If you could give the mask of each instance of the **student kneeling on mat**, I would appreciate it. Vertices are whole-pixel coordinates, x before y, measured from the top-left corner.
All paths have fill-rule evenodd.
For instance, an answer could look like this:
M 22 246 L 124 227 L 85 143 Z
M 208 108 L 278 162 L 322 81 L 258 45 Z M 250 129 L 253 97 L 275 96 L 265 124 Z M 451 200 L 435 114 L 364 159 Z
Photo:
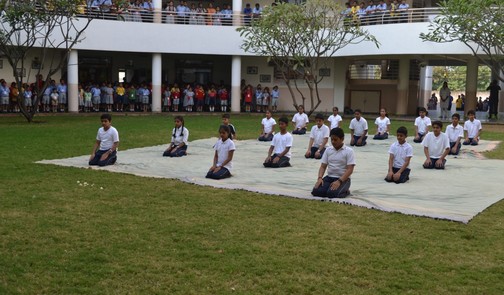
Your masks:
M 290 160 L 291 154 L 290 150 L 293 142 L 293 138 L 291 134 L 287 130 L 288 123 L 288 119 L 284 117 L 279 119 L 279 126 L 280 132 L 276 133 L 273 138 L 271 145 L 269 149 L 267 158 L 266 158 L 264 164 L 263 162 L 264 167 L 273 168 L 287 167 L 290 166 Z

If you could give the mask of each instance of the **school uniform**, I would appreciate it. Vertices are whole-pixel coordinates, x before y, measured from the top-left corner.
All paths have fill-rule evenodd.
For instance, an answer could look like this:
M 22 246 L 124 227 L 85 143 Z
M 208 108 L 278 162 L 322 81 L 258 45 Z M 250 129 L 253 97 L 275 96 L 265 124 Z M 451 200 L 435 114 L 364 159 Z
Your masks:
M 307 115 L 305 113 L 299 114 L 299 112 L 293 116 L 292 122 L 294 122 L 296 127 L 296 129 L 291 133 L 293 134 L 297 134 L 299 135 L 306 134 L 306 123 L 307 125 L 309 123 L 309 119 Z
M 411 158 L 413 155 L 413 149 L 410 144 L 406 142 L 402 144 L 396 141 L 390 147 L 388 153 L 393 156 L 392 170 L 394 174 L 400 170 L 404 164 L 407 158 Z M 409 164 L 403 171 L 398 181 L 394 181 L 393 179 L 384 179 L 388 182 L 403 183 L 409 180 L 410 171 Z
M 291 133 L 287 132 L 285 134 L 277 133 L 274 136 L 271 144 L 274 148 L 270 161 L 263 163 L 264 167 L 271 168 L 277 168 L 286 167 L 290 166 L 291 150 L 293 142 L 293 137 Z M 288 152 L 283 156 L 279 159 L 277 163 L 273 163 L 273 160 L 285 151 L 286 148 L 289 148 Z
M 475 140 L 478 140 L 478 133 L 482 128 L 482 126 L 480 120 L 476 119 L 472 120 L 474 121 L 467 120 L 464 122 L 464 126 L 463 130 L 467 132 L 467 136 L 469 140 L 468 142 L 464 141 L 463 144 L 466 145 L 478 145 L 478 142 Z
M 310 139 L 313 139 L 313 143 L 311 147 L 310 148 L 310 155 L 307 156 L 305 155 L 306 158 L 315 158 L 320 159 L 323 155 L 325 151 L 325 146 L 322 146 L 324 139 L 328 139 L 329 137 L 330 132 L 329 127 L 325 126 L 327 125 L 322 125 L 320 128 L 316 125 L 312 127 L 310 134 Z M 315 155 L 318 150 L 320 153 L 320 157 L 316 157 Z
M 429 132 L 425 137 L 422 143 L 423 146 L 428 148 L 429 156 L 431 160 L 431 165 L 427 166 L 424 164 L 423 168 L 430 169 L 444 169 L 445 164 L 446 162 L 446 158 L 443 162 L 443 164 L 440 168 L 435 166 L 435 162 L 442 156 L 446 149 L 450 149 L 450 145 L 448 137 L 445 133 L 442 132 L 436 137 L 433 132 Z
M 341 116 L 339 114 L 335 116 L 333 115 L 329 116 L 328 120 L 330 123 L 330 128 L 331 130 L 335 128 L 339 127 L 339 125 L 342 120 Z
M 61 84 L 57 86 L 57 90 L 59 97 L 58 95 L 58 100 L 59 104 L 66 104 L 67 102 L 67 85 L 63 84 Z
M 9 87 L 1 85 L 0 86 L 0 104 L 3 105 L 8 105 L 9 103 L 9 97 L 10 91 Z
M 114 142 L 119 142 L 119 137 L 118 132 L 115 128 L 111 126 L 107 131 L 103 127 L 99 128 L 96 138 L 100 143 L 99 150 L 95 152 L 95 157 L 89 161 L 89 165 L 95 165 L 102 166 L 111 165 L 115 163 L 117 159 L 117 151 L 112 151 L 106 159 L 102 161 L 101 159 L 102 155 L 109 151 L 113 146 Z
M 366 133 L 364 132 L 368 130 L 368 125 L 366 120 L 362 117 L 358 120 L 355 118 L 352 119 L 348 128 L 354 131 L 353 136 L 354 140 L 354 144 L 352 145 L 359 146 L 365 146 L 366 142 L 367 136 L 363 135 Z M 357 145 L 357 141 L 363 136 L 362 140 L 360 145 Z
M 458 155 L 461 147 L 461 142 L 458 143 L 457 148 L 455 153 L 452 152 L 452 148 L 454 147 L 457 142 L 457 140 L 462 139 L 464 135 L 464 131 L 462 126 L 458 124 L 454 128 L 453 124 L 451 124 L 446 127 L 445 134 L 448 136 L 450 144 L 450 149 L 449 154 L 452 155 Z
M 379 117 L 375 119 L 375 125 L 377 125 L 377 129 L 378 133 L 374 135 L 373 139 L 377 140 L 381 140 L 389 138 L 388 137 L 388 132 L 386 132 L 388 127 L 391 123 L 389 118 L 387 117 L 383 118 Z
M 415 120 L 414 126 L 416 126 L 418 127 L 418 131 L 419 139 L 414 139 L 414 142 L 419 143 L 421 143 L 424 137 L 427 133 L 427 127 L 430 126 L 431 126 L 431 121 L 429 117 L 425 116 L 423 118 L 419 116 Z
M 187 155 L 187 152 L 189 132 L 187 128 L 186 128 L 182 126 L 178 128 L 173 128 L 172 133 L 171 143 L 169 149 L 165 151 L 164 150 L 163 156 L 168 157 L 181 157 Z M 178 147 L 181 143 L 185 143 L 182 147 Z M 178 149 L 174 150 L 176 146 L 177 148 Z
M 260 141 L 272 141 L 274 135 L 272 131 L 273 126 L 277 125 L 275 119 L 271 118 L 267 119 L 268 118 L 263 118 L 261 122 L 261 123 L 263 127 L 263 134 L 257 139 Z M 264 135 L 264 134 L 268 134 L 269 135 Z M 271 131 L 271 135 L 270 133 Z
M 229 151 L 235 150 L 235 143 L 229 138 L 223 142 L 221 138 L 217 142 L 214 147 L 214 149 L 217 153 L 217 160 L 216 167 L 221 167 L 221 169 L 216 172 L 212 171 L 208 171 L 206 178 L 217 179 L 221 179 L 226 178 L 231 176 L 231 171 L 233 166 L 232 161 L 228 162 L 226 165 L 222 166 L 222 163 L 227 160 Z
M 340 184 L 340 185 L 336 190 L 332 190 L 330 187 L 332 183 L 344 175 L 347 169 L 347 166 L 356 164 L 354 152 L 350 147 L 343 145 L 340 149 L 336 150 L 333 146 L 329 146 L 321 159 L 321 163 L 327 165 L 327 175 L 322 179 L 323 183 L 318 188 L 314 188 L 311 192 L 313 196 L 333 198 L 343 198 L 348 196 L 351 183 L 350 178 Z

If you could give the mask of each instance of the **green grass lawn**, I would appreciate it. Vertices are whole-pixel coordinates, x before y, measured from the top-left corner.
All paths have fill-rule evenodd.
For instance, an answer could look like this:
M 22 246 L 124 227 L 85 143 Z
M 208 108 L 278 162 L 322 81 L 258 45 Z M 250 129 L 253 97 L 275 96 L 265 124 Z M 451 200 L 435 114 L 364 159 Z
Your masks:
M 33 163 L 38 160 L 71 157 L 90 153 L 100 122 L 97 116 L 73 116 L 37 117 L 38 123 L 28 124 L 22 118 L 0 117 L 0 294 L 405 294 L 504 294 L 504 202 L 499 202 L 474 218 L 468 225 L 458 223 L 384 212 L 335 203 L 310 201 L 238 191 L 202 187 L 173 180 L 146 178 L 123 174 Z M 173 124 L 172 116 L 113 116 L 113 125 L 120 131 L 121 149 L 156 145 L 168 142 Z M 216 136 L 221 117 L 198 115 L 185 118 L 191 134 L 190 140 Z M 251 115 L 232 116 L 240 139 L 255 138 L 259 132 L 260 117 Z M 504 140 L 504 126 L 485 126 L 484 139 Z M 504 159 L 503 144 L 488 157 Z M 393 122 L 392 130 L 403 124 L 413 133 L 412 122 Z M 474 184 L 485 188 L 484 174 Z M 443 189 L 458 190 L 440 183 Z M 350 119 L 345 118 L 346 131 Z M 210 166 L 211 159 L 202 166 Z

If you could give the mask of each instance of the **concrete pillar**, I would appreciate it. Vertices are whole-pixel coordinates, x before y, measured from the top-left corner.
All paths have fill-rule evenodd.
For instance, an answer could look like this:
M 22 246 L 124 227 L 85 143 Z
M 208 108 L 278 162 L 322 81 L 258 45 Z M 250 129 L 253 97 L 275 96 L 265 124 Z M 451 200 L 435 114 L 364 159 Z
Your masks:
M 499 79 L 499 77 L 496 77 L 494 78 L 498 80 L 499 86 L 500 86 L 502 90 L 499 92 L 499 96 L 498 113 L 499 113 L 498 117 L 501 118 L 503 117 L 499 114 L 504 112 L 504 82 Z M 504 71 L 502 71 L 498 74 L 500 74 L 500 77 L 504 77 Z
M 420 85 L 419 89 L 418 106 L 422 106 L 427 108 L 427 104 L 432 94 L 432 77 L 433 67 L 431 66 L 420 67 Z
M 72 49 L 69 54 L 68 62 L 67 67 L 67 83 L 68 91 L 67 95 L 68 103 L 68 111 L 71 113 L 78 113 L 79 109 L 78 100 L 78 91 L 79 93 L 78 86 L 79 83 L 78 78 L 78 50 Z
M 161 94 L 161 87 L 162 65 L 162 57 L 160 53 L 153 53 L 152 56 L 152 112 L 156 113 L 157 112 L 161 112 L 161 102 L 162 101 Z
M 243 10 L 242 5 L 242 1 L 240 0 L 233 0 L 232 4 L 233 16 L 233 25 L 236 26 L 241 26 L 243 25 L 242 18 L 242 12 Z
M 476 110 L 477 100 L 477 90 L 478 68 L 478 61 L 476 57 L 472 57 L 467 61 L 466 82 L 466 88 L 465 92 L 466 96 L 466 99 L 464 107 L 464 112 L 466 115 L 468 110 Z
M 397 94 L 396 115 L 407 115 L 408 106 L 409 80 L 410 62 L 409 58 L 405 57 L 400 59 L 399 64 L 399 79 L 397 87 Z
M 162 23 L 162 0 L 153 0 L 154 13 L 153 18 L 153 22 L 156 23 Z
M 235 113 L 239 113 L 240 111 L 241 89 L 240 90 L 241 74 L 241 56 L 232 56 L 231 75 L 231 112 Z
M 346 84 L 346 77 L 349 64 L 347 60 L 334 58 L 334 70 L 333 79 L 334 83 L 333 92 L 333 106 L 337 107 L 342 115 L 344 111 L 345 102 Z

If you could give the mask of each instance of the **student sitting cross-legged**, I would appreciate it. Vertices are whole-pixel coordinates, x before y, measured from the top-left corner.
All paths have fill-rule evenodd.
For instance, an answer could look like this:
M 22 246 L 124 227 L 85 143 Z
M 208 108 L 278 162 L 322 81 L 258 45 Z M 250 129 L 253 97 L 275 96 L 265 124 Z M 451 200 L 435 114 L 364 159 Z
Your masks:
M 89 165 L 95 165 L 102 166 L 111 165 L 115 163 L 117 159 L 117 150 L 119 142 L 119 138 L 118 131 L 111 124 L 112 119 L 110 114 L 102 114 L 101 117 L 101 121 L 102 127 L 98 131 L 95 144 L 94 144 L 92 153 L 89 160 Z
M 307 151 L 306 150 L 305 157 L 310 158 L 320 159 L 325 151 L 329 136 L 330 132 L 329 128 L 324 123 L 324 116 L 320 113 L 318 113 L 315 118 L 316 125 L 313 126 L 310 133 L 310 138 Z
M 271 117 L 271 113 L 268 109 L 266 112 L 266 117 L 262 119 L 261 124 L 262 128 L 261 130 L 261 134 L 258 139 L 260 141 L 270 141 L 273 139 L 274 129 L 276 125 L 276 120 Z
M 413 155 L 413 149 L 411 145 L 406 142 L 407 135 L 407 131 L 406 127 L 402 126 L 398 128 L 396 133 L 397 141 L 393 143 L 390 147 L 389 152 L 389 158 L 388 173 L 385 179 L 388 182 L 403 183 L 410 179 L 409 178 L 410 171 L 409 166 L 411 158 Z
M 231 132 L 229 126 L 225 125 L 220 125 L 219 132 L 220 138 L 217 142 L 214 147 L 215 151 L 213 160 L 213 164 L 207 173 L 206 178 L 217 179 L 221 179 L 231 177 L 232 161 L 235 149 L 235 145 L 231 138 Z
M 424 169 L 444 169 L 446 161 L 445 157 L 448 155 L 450 149 L 450 145 L 448 137 L 445 133 L 441 132 L 442 126 L 442 121 L 434 121 L 432 124 L 433 131 L 428 133 L 424 138 L 422 144 L 424 147 L 424 152 L 426 159 L 423 165 Z
M 349 190 L 351 183 L 350 177 L 353 172 L 355 164 L 355 157 L 352 149 L 344 145 L 344 131 L 340 128 L 335 128 L 330 131 L 331 145 L 326 150 L 321 159 L 321 164 L 318 173 L 318 178 L 312 191 L 313 196 L 333 198 L 343 198 L 349 195 Z M 327 168 L 327 176 L 323 176 Z
M 284 117 L 279 119 L 279 126 L 280 132 L 276 133 L 273 138 L 271 145 L 268 151 L 268 155 L 263 164 L 266 168 L 277 168 L 286 167 L 290 166 L 291 149 L 293 141 L 293 136 L 287 131 L 288 123 L 288 119 Z
M 351 132 L 351 138 L 350 145 L 353 146 L 365 146 L 366 144 L 368 130 L 368 126 L 367 121 L 361 116 L 361 112 L 358 108 L 354 112 L 355 118 L 351 120 L 349 127 Z
M 172 132 L 171 142 L 168 148 L 164 151 L 163 156 L 168 157 L 179 157 L 187 155 L 187 148 L 189 133 L 188 129 L 184 127 L 184 120 L 182 116 L 177 116 L 174 118 L 175 126 Z

